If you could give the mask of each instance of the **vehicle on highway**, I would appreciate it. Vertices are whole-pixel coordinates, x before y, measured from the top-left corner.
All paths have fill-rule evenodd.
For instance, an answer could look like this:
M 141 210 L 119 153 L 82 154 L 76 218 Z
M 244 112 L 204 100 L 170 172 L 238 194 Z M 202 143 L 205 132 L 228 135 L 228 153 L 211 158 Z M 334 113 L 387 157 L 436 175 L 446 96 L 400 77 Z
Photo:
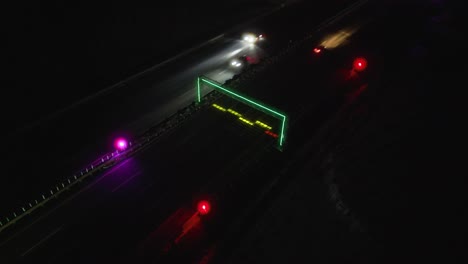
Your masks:
M 264 34 L 260 34 L 246 33 L 245 35 L 244 33 L 242 40 L 250 44 L 254 44 L 259 41 L 261 41 L 265 39 L 265 35 Z
M 232 59 L 230 62 L 231 67 L 239 68 L 240 67 L 258 63 L 258 60 L 260 59 L 253 57 L 255 56 L 243 55 L 242 56 Z
M 234 60 L 231 60 L 230 64 L 232 67 L 236 67 L 237 68 L 242 66 L 243 65 L 241 61 L 237 59 L 232 59 Z

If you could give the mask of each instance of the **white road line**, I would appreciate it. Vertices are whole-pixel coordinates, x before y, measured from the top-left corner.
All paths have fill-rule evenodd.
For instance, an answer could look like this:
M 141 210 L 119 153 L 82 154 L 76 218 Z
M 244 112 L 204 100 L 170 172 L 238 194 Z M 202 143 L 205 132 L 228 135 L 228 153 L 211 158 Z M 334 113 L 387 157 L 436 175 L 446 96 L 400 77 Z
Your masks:
M 45 237 L 43 238 L 37 243 L 30 248 L 28 250 L 21 254 L 21 257 L 23 257 L 30 253 L 33 250 L 38 246 L 43 243 L 50 238 L 59 232 L 63 227 L 64 226 L 61 226 L 55 230 L 51 233 Z
M 117 186 L 117 187 L 112 190 L 112 193 L 116 191 L 120 188 L 126 184 L 134 178 L 142 173 L 141 171 L 140 171 L 136 173 L 131 177 L 127 179 L 123 182 Z
M 42 215 L 31 223 L 25 227 L 21 230 L 15 233 L 10 237 L 1 243 L 0 244 L 0 248 L 6 244 L 11 240 L 19 236 L 30 228 L 34 225 L 50 215 L 55 212 L 59 208 L 73 199 L 79 195 L 85 192 L 96 185 L 99 182 L 109 175 L 116 171 L 117 170 L 122 166 L 129 162 L 129 158 L 121 163 L 112 168 L 109 171 L 105 172 L 102 176 L 92 183 L 88 184 L 88 185 L 59 204 L 52 209 L 49 210 L 46 214 Z
M 227 70 L 225 69 L 219 72 L 218 71 L 218 75 L 224 74 Z

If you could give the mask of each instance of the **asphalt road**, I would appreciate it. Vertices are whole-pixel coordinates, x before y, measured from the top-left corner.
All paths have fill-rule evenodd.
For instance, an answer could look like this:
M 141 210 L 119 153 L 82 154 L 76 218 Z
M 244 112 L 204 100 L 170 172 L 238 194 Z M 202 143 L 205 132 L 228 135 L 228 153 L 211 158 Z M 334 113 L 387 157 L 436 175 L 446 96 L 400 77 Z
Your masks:
M 112 148 L 112 140 L 119 135 L 126 135 L 131 139 L 151 125 L 155 124 L 195 99 L 194 80 L 198 75 L 204 74 L 220 82 L 230 79 L 236 72 L 228 65 L 231 58 L 244 53 L 256 55 L 260 57 L 268 55 L 289 41 L 294 39 L 332 15 L 352 1 L 337 1 L 338 5 L 328 4 L 308 11 L 300 6 L 295 6 L 260 20 L 246 30 L 266 32 L 267 38 L 263 46 L 252 49 L 239 41 L 240 33 L 224 37 L 215 43 L 188 55 L 153 72 L 149 72 L 136 80 L 106 92 L 58 115 L 54 119 L 43 122 L 9 137 L 4 146 L 8 154 L 2 161 L 3 175 L 9 175 L 7 184 L 1 184 L 0 197 L 2 215 L 7 214 L 36 198 L 40 193 L 66 178 Z
M 441 259 L 454 263 L 466 262 L 463 233 L 466 219 L 460 212 L 464 199 L 460 197 L 463 189 L 454 186 L 462 180 L 449 176 L 449 171 L 459 171 L 458 162 L 461 157 L 453 153 L 453 148 L 464 136 L 457 133 L 459 115 L 458 92 L 441 89 L 441 83 L 449 87 L 463 79 L 467 69 L 453 59 L 459 56 L 465 42 L 453 28 L 460 27 L 451 13 L 445 13 L 445 19 L 440 19 L 441 9 L 431 12 L 418 5 L 394 5 L 385 12 L 376 13 L 377 18 L 350 37 L 349 50 L 353 55 L 365 52 L 369 62 L 369 72 L 362 90 L 350 97 L 350 103 L 327 121 L 320 134 L 310 140 L 309 152 L 303 165 L 297 167 L 297 176 L 293 176 L 293 170 L 282 180 L 278 192 L 257 206 L 237 224 L 222 227 L 230 232 L 218 239 L 218 243 L 209 255 L 210 263 L 285 263 L 308 262 L 331 263 L 395 263 L 403 259 L 417 262 Z M 453 50 L 440 49 L 445 43 L 454 43 Z
M 199 117 L 194 119 L 146 151 L 122 163 L 88 184 L 75 196 L 65 199 L 47 210 L 46 214 L 34 222 L 6 245 L 2 245 L 2 257 L 7 257 L 9 253 L 28 259 L 62 262 L 64 257 L 71 263 L 79 263 L 87 259 L 100 260 L 105 261 L 107 257 L 118 261 L 118 252 L 124 252 L 153 227 L 162 221 L 162 217 L 188 199 L 200 186 L 213 177 L 222 177 L 221 170 L 230 163 L 239 152 L 257 148 L 259 144 L 268 144 L 272 141 L 261 133 L 253 133 L 249 130 L 242 132 L 245 128 L 238 126 L 232 127 L 232 121 L 217 113 L 200 113 Z M 30 242 L 24 244 L 26 236 Z M 207 153 L 203 158 L 200 153 Z
M 235 170 L 229 174 L 223 172 L 245 162 L 239 157 L 248 156 L 262 149 L 273 148 L 274 140 L 260 130 L 252 129 L 214 109 L 208 109 L 199 113 L 179 129 L 156 143 L 149 149 L 124 162 L 110 171 L 86 184 L 78 193 L 44 210 L 48 213 L 37 216 L 36 220 L 1 244 L 2 257 L 5 261 L 14 259 L 33 260 L 43 260 L 50 263 L 64 262 L 77 263 L 92 261 L 116 262 L 166 218 L 180 207 L 190 207 L 190 201 L 200 188 L 210 182 L 217 182 L 210 185 L 213 190 L 231 180 L 223 175 L 236 174 Z M 223 48 L 215 60 L 210 59 L 184 71 L 176 78 L 162 82 L 168 89 L 161 92 L 165 99 L 172 97 L 169 104 L 160 104 L 167 110 L 160 110 L 134 121 L 131 116 L 117 115 L 124 105 L 139 101 L 138 111 L 148 112 L 155 102 L 148 99 L 154 87 L 148 86 L 145 94 L 124 96 L 131 87 L 143 87 L 154 80 L 152 76 L 118 90 L 105 97 L 105 103 L 90 102 L 86 108 L 100 107 L 100 111 L 91 111 L 93 117 L 113 116 L 104 120 L 110 125 L 115 125 L 124 119 L 128 130 L 137 130 L 152 122 L 157 115 L 174 111 L 177 107 L 193 100 L 195 93 L 192 84 L 194 77 L 202 73 L 218 81 L 228 78 L 233 72 L 217 68 L 226 63 L 225 54 L 240 49 L 237 41 L 230 40 L 229 48 Z M 284 105 L 296 104 L 300 106 L 289 109 L 293 120 L 311 107 L 320 111 L 308 120 L 312 125 L 311 133 L 334 108 L 330 101 L 336 98 L 336 93 L 326 89 L 340 84 L 332 81 L 336 76 L 335 66 L 340 65 L 346 70 L 347 60 L 345 53 L 339 54 L 321 64 L 309 65 L 310 48 L 320 42 L 318 38 L 304 43 L 283 61 L 274 65 L 284 65 L 279 71 L 289 74 L 297 82 L 290 85 L 296 85 L 308 78 L 307 70 L 315 71 L 314 83 L 328 83 L 328 86 L 319 86 L 312 94 L 313 100 L 292 92 Z M 246 83 L 253 95 L 267 94 L 261 99 L 274 102 L 282 88 L 273 92 L 268 85 L 257 85 Z M 219 104 L 242 108 L 246 115 L 262 117 L 232 101 L 223 99 Z M 174 93 L 171 87 L 181 87 L 178 82 L 185 79 L 188 85 Z M 298 72 L 286 62 L 299 62 L 303 69 Z M 307 133 L 291 131 L 291 137 L 303 138 Z M 292 140 L 291 149 L 301 144 L 300 140 Z M 321 37 L 334 32 L 335 28 L 322 33 Z M 359 17 L 346 26 L 359 24 Z M 94 136 L 97 132 L 83 129 Z M 261 73 L 268 76 L 268 70 Z M 308 24 L 304 31 L 311 29 Z M 225 58 L 223 62 L 219 62 L 219 58 Z M 303 15 L 310 14 L 304 10 Z
M 236 70 L 229 67 L 229 61 L 237 55 L 241 55 L 246 52 L 247 45 L 234 39 L 224 39 L 208 54 L 197 54 L 201 57 L 190 58 L 186 61 L 180 61 L 185 67 L 168 78 L 161 72 L 115 89 L 105 94 L 67 112 L 58 118 L 24 134 L 14 142 L 14 148 L 9 159 L 17 158 L 21 151 L 25 158 L 20 164 L 16 163 L 7 170 L 17 176 L 17 184 L 36 181 L 27 175 L 43 170 L 52 165 L 56 179 L 60 179 L 60 172 L 64 176 L 73 173 L 72 168 L 77 169 L 93 160 L 108 149 L 116 132 L 124 135 L 135 136 L 150 126 L 160 121 L 193 101 L 196 95 L 193 84 L 196 77 L 201 74 L 206 74 L 216 80 L 222 82 L 232 77 Z M 26 186 L 21 192 L 39 192 Z M 13 183 L 8 187 L 15 189 L 21 187 Z M 29 164 L 28 168 L 23 167 L 24 162 Z M 201 59 L 205 55 L 210 59 Z

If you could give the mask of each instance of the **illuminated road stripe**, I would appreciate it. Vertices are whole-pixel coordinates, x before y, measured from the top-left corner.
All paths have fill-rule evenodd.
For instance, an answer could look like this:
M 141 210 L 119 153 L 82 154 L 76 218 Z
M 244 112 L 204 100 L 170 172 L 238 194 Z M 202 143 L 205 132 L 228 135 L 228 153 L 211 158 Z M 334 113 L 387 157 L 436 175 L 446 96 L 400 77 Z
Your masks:
M 239 120 L 243 121 L 243 122 L 248 124 L 252 126 L 254 125 L 254 123 L 244 118 L 240 117 L 239 116 Z
M 202 81 L 210 85 L 214 88 L 218 89 L 224 93 L 229 95 L 229 96 L 249 105 L 259 110 L 264 111 L 268 114 L 270 114 L 275 117 L 279 119 L 282 123 L 281 128 L 281 133 L 278 144 L 281 149 L 283 145 L 285 140 L 285 132 L 286 128 L 287 116 L 273 109 L 251 99 L 247 97 L 241 95 L 216 83 L 216 82 L 200 76 L 197 81 L 197 93 L 200 94 L 200 88 L 201 90 L 200 81 Z M 198 103 L 201 103 L 201 98 L 202 97 L 198 96 Z
M 239 113 L 229 108 L 230 109 L 227 109 L 217 104 L 212 104 L 213 107 L 221 111 L 226 112 L 226 111 L 234 115 L 239 117 L 238 119 L 244 123 L 245 123 L 251 126 L 254 126 L 255 124 L 263 128 L 267 129 L 265 132 L 265 134 L 269 135 L 275 138 L 277 138 L 280 136 L 270 131 L 268 131 L 272 129 L 272 127 L 258 120 L 257 120 L 254 122 L 242 117 L 242 114 Z
M 262 122 L 257 120 L 256 122 L 255 120 L 255 124 L 259 125 L 260 126 L 269 130 L 273 129 L 272 128 L 272 127 Z

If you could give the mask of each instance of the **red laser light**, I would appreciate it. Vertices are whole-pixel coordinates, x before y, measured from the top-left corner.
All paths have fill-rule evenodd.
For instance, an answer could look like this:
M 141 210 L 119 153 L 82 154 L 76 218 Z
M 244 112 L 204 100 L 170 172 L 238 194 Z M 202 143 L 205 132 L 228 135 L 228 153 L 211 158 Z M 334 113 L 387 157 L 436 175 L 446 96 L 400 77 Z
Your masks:
M 202 215 L 205 215 L 209 213 L 211 209 L 211 206 L 209 202 L 205 200 L 198 202 L 197 208 L 198 212 Z
M 361 58 L 356 58 L 353 63 L 353 68 L 357 71 L 362 71 L 366 69 L 367 67 L 367 60 L 363 58 L 359 57 Z

